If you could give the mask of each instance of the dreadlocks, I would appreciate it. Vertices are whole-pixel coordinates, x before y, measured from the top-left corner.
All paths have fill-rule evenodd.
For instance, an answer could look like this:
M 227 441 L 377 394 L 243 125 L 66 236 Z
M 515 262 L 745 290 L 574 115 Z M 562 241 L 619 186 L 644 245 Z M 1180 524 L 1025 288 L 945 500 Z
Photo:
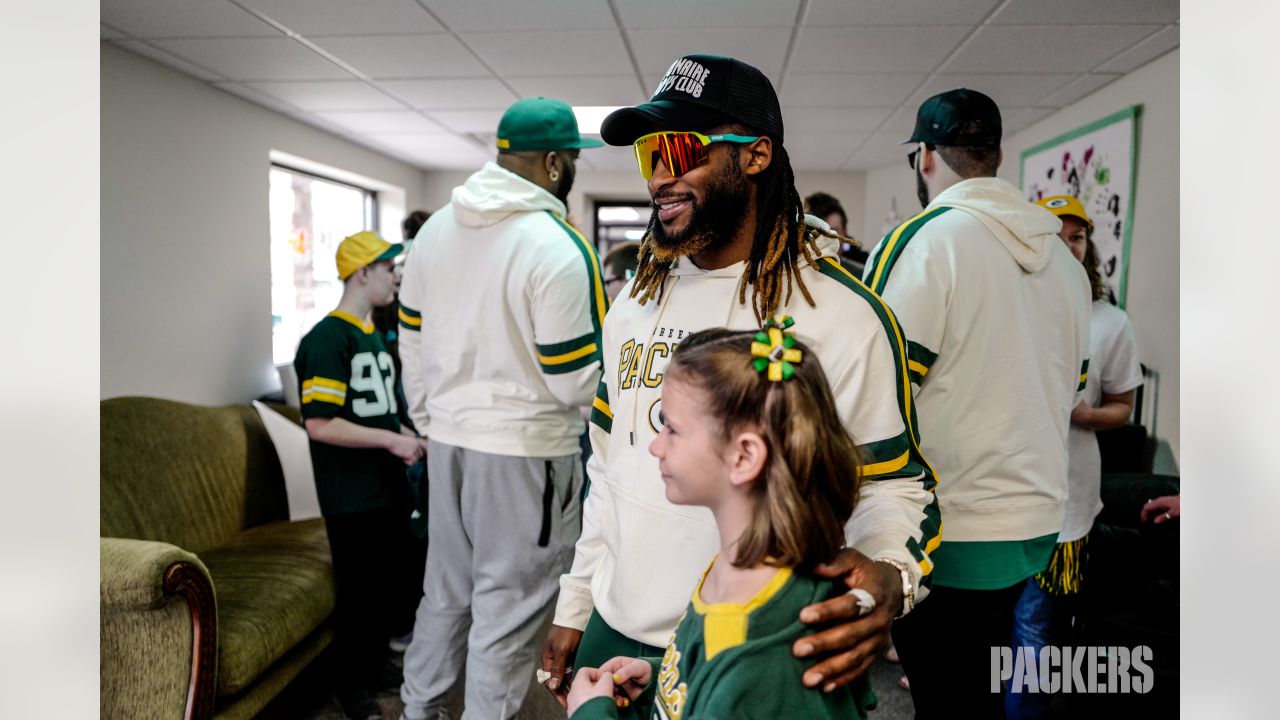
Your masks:
M 796 267 L 801 258 L 816 270 L 819 253 L 816 243 L 818 236 L 827 234 L 802 224 L 802 205 L 786 149 L 779 143 L 774 146 L 772 162 L 759 176 L 756 197 L 756 225 L 751 249 L 739 288 L 739 302 L 745 304 L 747 285 L 752 287 L 752 307 L 758 323 L 773 315 L 780 306 L 790 302 L 794 284 L 811 307 L 816 304 Z M 644 304 L 653 299 L 661 300 L 665 282 L 674 260 L 660 260 L 653 252 L 655 224 L 658 220 L 655 213 L 651 218 L 639 250 L 639 262 L 630 296 Z M 731 146 L 734 163 L 738 158 L 738 145 Z

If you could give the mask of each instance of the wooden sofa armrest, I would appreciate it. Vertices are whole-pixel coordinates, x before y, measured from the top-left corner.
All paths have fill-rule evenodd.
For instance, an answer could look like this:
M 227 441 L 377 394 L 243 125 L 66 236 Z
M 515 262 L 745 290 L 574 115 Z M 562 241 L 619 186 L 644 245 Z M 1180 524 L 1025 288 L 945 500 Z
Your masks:
M 101 593 L 104 674 L 103 716 L 109 715 L 106 669 L 108 648 L 119 649 L 127 657 L 121 669 L 130 675 L 130 679 L 164 675 L 162 666 L 181 662 L 187 677 L 184 717 L 188 720 L 212 718 L 216 691 L 217 653 L 217 620 L 214 590 L 208 570 L 195 555 L 168 543 L 118 538 L 101 538 Z M 116 627 L 132 629 L 145 628 L 144 637 L 122 637 L 111 633 Z M 171 609 L 179 597 L 187 611 L 176 619 Z M 145 702 L 147 693 L 126 692 L 132 702 Z M 155 657 L 173 652 L 176 645 L 187 651 L 179 657 Z M 119 708 L 125 717 L 131 712 L 128 708 Z M 184 642 L 187 631 L 190 635 L 189 645 Z

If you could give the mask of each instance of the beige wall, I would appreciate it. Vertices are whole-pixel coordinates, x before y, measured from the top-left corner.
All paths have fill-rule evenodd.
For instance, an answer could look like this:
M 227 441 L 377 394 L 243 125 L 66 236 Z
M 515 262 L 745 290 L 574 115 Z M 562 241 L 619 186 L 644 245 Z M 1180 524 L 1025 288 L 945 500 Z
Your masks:
M 1179 204 L 1179 85 L 1180 53 L 1176 49 L 1004 140 L 1005 159 L 999 175 L 1017 185 L 1021 151 L 1138 103 L 1144 106 L 1139 128 L 1139 151 L 1126 306 L 1137 336 L 1140 360 L 1160 373 L 1157 435 L 1168 443 L 1176 461 L 1180 445 L 1179 400 L 1180 368 L 1179 345 Z M 921 208 L 915 194 L 914 177 L 905 162 L 867 172 L 864 233 L 878 241 L 892 199 L 896 199 L 899 214 L 907 218 Z
M 648 201 L 648 195 L 645 183 L 638 171 L 616 172 L 596 171 L 580 166 L 569 199 L 570 212 L 577 219 L 582 230 L 590 239 L 593 227 L 590 211 L 593 203 L 598 200 L 629 200 Z M 802 197 L 820 190 L 830 193 L 840 200 L 848 216 L 851 229 L 856 233 L 860 227 L 864 198 L 864 180 L 861 172 L 814 172 L 796 174 L 796 185 Z M 433 212 L 448 202 L 453 188 L 466 180 L 470 173 L 465 171 L 426 172 L 421 199 L 421 206 Z
M 422 171 L 250 103 L 126 51 L 101 44 L 101 397 L 140 393 L 206 404 L 244 402 L 278 387 L 271 350 L 268 202 L 269 153 L 274 150 L 341 168 L 401 188 L 399 199 L 391 191 L 383 204 L 384 231 L 395 228 L 405 199 L 423 195 Z

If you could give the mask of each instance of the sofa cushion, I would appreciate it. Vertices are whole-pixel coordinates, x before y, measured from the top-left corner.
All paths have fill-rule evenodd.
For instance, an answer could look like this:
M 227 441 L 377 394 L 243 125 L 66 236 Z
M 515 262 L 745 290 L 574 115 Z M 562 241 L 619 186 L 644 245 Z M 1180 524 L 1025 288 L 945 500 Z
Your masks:
M 323 520 L 269 523 L 240 533 L 230 544 L 200 554 L 211 575 L 216 595 L 218 622 L 218 696 L 233 694 L 243 689 L 329 617 L 335 602 L 331 560 Z

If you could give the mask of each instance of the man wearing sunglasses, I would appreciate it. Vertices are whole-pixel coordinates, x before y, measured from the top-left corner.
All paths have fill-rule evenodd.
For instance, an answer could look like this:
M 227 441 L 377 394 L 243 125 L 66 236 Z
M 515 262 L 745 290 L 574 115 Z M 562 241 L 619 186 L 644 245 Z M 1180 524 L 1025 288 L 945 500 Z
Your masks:
M 434 719 L 466 663 L 466 717 L 506 719 L 519 712 L 535 668 L 539 633 L 578 534 L 583 471 L 578 440 L 586 428 L 580 409 L 590 404 L 600 371 L 600 328 L 607 306 L 599 262 L 590 243 L 564 220 L 579 149 L 603 145 L 600 141 L 581 137 L 574 113 L 564 101 L 541 97 L 521 100 L 506 110 L 497 128 L 497 156 L 453 190 L 451 202 L 431 216 L 419 231 L 406 263 L 400 296 L 401 349 L 410 416 L 428 440 L 428 545 L 424 589 L 404 663 L 404 716 L 410 720 Z
M 965 716 L 1004 718 L 1002 698 L 989 677 L 992 649 L 1009 646 L 1014 608 L 1027 579 L 1046 569 L 1063 524 L 1068 472 L 1066 445 L 1071 412 L 1084 385 L 1090 321 L 1090 287 L 1084 271 L 1057 236 L 1061 223 L 1051 213 L 1026 201 L 1016 188 L 995 176 L 1001 160 L 1001 120 L 998 106 L 983 93 L 961 88 L 930 97 L 920 106 L 907 160 L 915 174 L 923 211 L 887 234 L 869 256 L 864 279 L 890 304 L 908 334 L 911 381 L 915 387 L 924 449 L 942 479 L 937 491 L 947 535 L 932 557 L 936 564 L 930 601 L 894 626 L 894 641 L 910 683 L 917 719 L 947 717 L 963 706 Z
M 541 659 L 552 692 L 567 692 L 572 668 L 597 666 L 616 655 L 661 655 L 699 576 L 716 551 L 718 540 L 709 510 L 675 506 L 667 501 L 657 462 L 646 449 L 662 427 L 660 398 L 663 372 L 673 349 L 689 334 L 711 327 L 754 328 L 771 316 L 792 315 L 797 335 L 817 349 L 850 433 L 859 441 L 865 458 L 863 494 L 848 528 L 848 547 L 825 572 L 871 594 L 877 607 L 860 618 L 854 596 L 846 595 L 804 609 L 799 620 L 826 628 L 796 642 L 805 685 L 826 692 L 858 679 L 856 698 L 864 705 L 873 698 L 862 674 L 887 643 L 890 623 L 927 593 L 928 555 L 939 534 L 933 474 L 918 449 L 901 331 L 888 308 L 837 262 L 838 238 L 818 219 L 804 217 L 786 150 L 780 107 L 772 84 L 758 69 L 731 58 L 692 54 L 673 63 L 650 102 L 611 113 L 602 126 L 602 137 L 612 145 L 632 145 L 654 207 L 635 273 L 606 318 L 603 345 L 604 376 L 596 395 L 590 430 L 593 449 L 583 527 L 571 572 L 562 578 L 555 619 Z

